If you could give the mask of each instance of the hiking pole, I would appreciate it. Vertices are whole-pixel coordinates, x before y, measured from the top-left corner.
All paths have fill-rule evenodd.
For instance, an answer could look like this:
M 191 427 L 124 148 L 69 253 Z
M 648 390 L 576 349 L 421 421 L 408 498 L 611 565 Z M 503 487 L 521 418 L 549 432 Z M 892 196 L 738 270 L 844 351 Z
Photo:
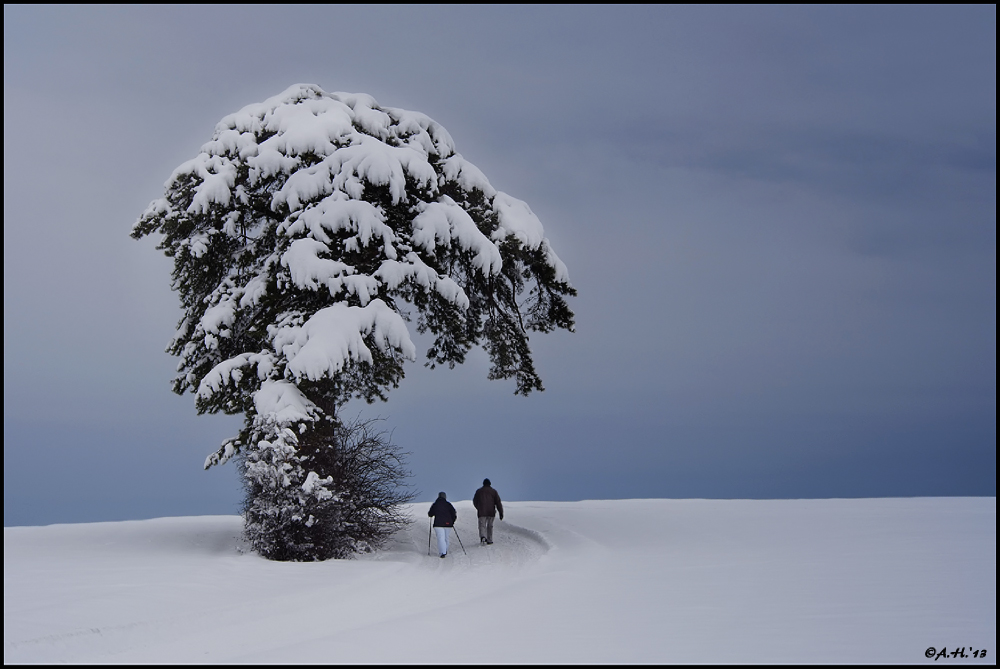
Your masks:
M 432 524 L 433 520 L 429 520 L 428 543 L 428 556 L 430 556 L 431 546 Z
M 457 528 L 453 526 L 455 533 L 463 550 L 463 553 L 467 555 L 467 553 L 465 550 L 459 535 L 457 531 Z

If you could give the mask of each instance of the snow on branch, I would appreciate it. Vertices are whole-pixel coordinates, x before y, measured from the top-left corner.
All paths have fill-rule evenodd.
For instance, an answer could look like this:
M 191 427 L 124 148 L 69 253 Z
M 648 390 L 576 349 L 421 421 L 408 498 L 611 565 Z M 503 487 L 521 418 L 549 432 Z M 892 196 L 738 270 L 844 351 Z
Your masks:
M 293 378 L 315 381 L 338 374 L 349 360 L 373 363 L 372 353 L 363 339 L 370 333 L 379 350 L 385 353 L 392 349 L 399 350 L 406 359 L 416 360 L 416 350 L 409 336 L 404 319 L 381 300 L 377 298 L 364 307 L 349 306 L 343 303 L 337 303 L 318 311 L 301 326 L 273 327 L 273 346 L 287 361 L 287 370 Z
M 351 398 L 385 399 L 384 388 L 394 387 L 403 376 L 402 361 L 417 359 L 403 313 L 436 336 L 427 358 L 436 364 L 462 362 L 471 346 L 482 345 L 491 357 L 490 378 L 516 378 L 521 395 L 542 388 L 527 345 L 527 329 L 545 332 L 557 327 L 572 330 L 573 316 L 563 297 L 574 294 L 566 269 L 545 238 L 542 224 L 526 203 L 494 189 L 485 175 L 457 152 L 449 133 L 425 114 L 379 105 L 370 95 L 328 92 L 312 84 L 298 84 L 260 103 L 251 104 L 221 119 L 198 155 L 175 169 L 166 184 L 164 196 L 150 204 L 133 228 L 132 237 L 163 233 L 162 250 L 174 260 L 172 287 L 179 292 L 184 315 L 168 351 L 180 357 L 173 390 L 195 392 L 198 411 L 247 412 L 246 433 L 213 456 L 213 463 L 225 461 L 253 435 L 258 418 L 278 428 L 316 419 L 319 404 L 338 407 Z

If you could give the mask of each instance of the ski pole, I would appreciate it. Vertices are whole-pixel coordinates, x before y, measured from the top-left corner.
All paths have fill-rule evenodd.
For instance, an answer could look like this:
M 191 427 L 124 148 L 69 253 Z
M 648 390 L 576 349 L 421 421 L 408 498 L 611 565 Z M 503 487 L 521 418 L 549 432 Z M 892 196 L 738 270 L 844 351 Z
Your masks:
M 429 520 L 428 543 L 428 556 L 430 556 L 431 552 L 431 546 L 432 524 L 433 520 Z
M 463 550 L 463 553 L 467 555 L 467 553 L 465 550 L 459 535 L 457 531 L 457 527 L 452 526 L 454 527 L 453 528 L 461 546 Z

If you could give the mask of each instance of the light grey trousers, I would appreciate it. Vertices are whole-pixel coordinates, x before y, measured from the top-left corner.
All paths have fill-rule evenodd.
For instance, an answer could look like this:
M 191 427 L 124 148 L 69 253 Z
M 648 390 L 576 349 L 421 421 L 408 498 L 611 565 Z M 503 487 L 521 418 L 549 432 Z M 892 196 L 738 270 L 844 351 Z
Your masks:
M 446 555 L 448 551 L 450 528 L 444 527 L 436 527 L 434 528 L 437 539 L 439 554 L 442 556 Z
M 478 519 L 479 535 L 481 539 L 486 539 L 486 541 L 492 543 L 493 539 L 493 533 L 494 517 L 479 517 Z

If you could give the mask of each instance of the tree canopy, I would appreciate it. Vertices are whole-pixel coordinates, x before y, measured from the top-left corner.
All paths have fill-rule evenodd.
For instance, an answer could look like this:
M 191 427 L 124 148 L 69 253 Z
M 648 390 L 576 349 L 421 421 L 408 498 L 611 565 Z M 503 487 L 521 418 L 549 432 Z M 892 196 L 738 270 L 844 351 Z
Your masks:
M 514 379 L 517 395 L 543 389 L 528 344 L 528 334 L 575 327 L 566 297 L 574 295 L 565 266 L 545 238 L 542 226 L 527 204 L 493 188 L 483 173 L 459 154 L 446 130 L 423 114 L 379 105 L 368 95 L 325 92 L 316 85 L 295 85 L 274 97 L 223 118 L 197 156 L 178 167 L 166 182 L 164 196 L 152 202 L 131 230 L 134 238 L 163 234 L 158 248 L 173 259 L 172 287 L 179 295 L 183 313 L 168 351 L 180 359 L 172 390 L 195 393 L 198 412 L 246 414 L 246 428 L 207 459 L 205 467 L 224 462 L 247 445 L 261 440 L 265 424 L 272 436 L 291 426 L 297 434 L 353 398 L 384 399 L 404 376 L 403 361 L 418 358 L 407 323 L 434 336 L 426 356 L 429 366 L 462 363 L 472 346 L 481 345 L 490 357 L 489 379 Z

